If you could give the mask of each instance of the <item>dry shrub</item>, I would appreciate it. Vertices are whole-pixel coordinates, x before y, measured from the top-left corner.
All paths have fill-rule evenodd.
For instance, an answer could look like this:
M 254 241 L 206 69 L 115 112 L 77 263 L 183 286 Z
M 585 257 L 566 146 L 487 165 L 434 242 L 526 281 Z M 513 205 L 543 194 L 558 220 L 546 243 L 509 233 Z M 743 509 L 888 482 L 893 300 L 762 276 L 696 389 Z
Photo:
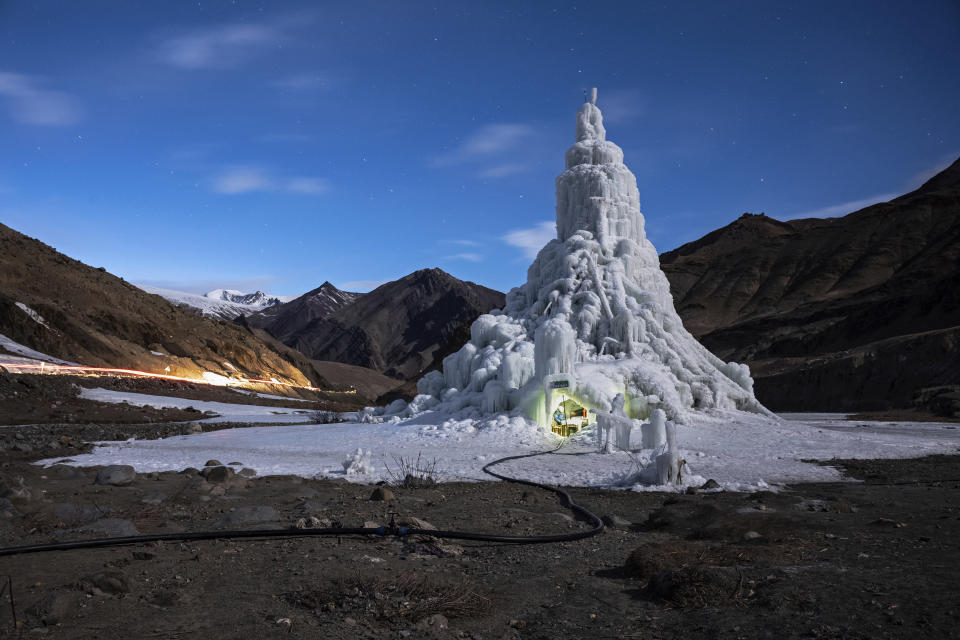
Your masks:
M 386 465 L 386 471 L 390 479 L 390 485 L 411 489 L 432 487 L 440 480 L 438 468 L 439 458 L 426 459 L 422 457 L 422 453 L 418 453 L 416 459 L 399 456 L 393 456 L 394 466 Z

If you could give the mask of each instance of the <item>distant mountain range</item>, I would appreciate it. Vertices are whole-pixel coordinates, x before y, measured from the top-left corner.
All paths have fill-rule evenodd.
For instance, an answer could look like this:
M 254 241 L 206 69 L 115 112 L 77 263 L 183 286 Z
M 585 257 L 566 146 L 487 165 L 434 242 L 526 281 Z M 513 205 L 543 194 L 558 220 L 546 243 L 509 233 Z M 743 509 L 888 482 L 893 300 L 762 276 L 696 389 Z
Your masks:
M 683 324 L 719 357 L 749 363 L 755 379 L 757 397 L 775 410 L 866 410 L 908 406 L 918 388 L 960 384 L 960 159 L 918 189 L 886 203 L 877 204 L 840 218 L 779 221 L 766 216 L 746 214 L 731 224 L 660 256 Z
M 333 361 L 362 366 L 401 380 L 411 380 L 440 365 L 441 359 L 461 346 L 469 335 L 469 326 L 479 315 L 504 306 L 504 294 L 471 282 L 460 281 L 438 268 L 417 271 L 401 279 L 387 283 L 366 294 L 343 292 L 327 282 L 320 287 L 290 302 L 249 315 L 244 320 L 251 325 L 264 329 L 285 344 L 316 360 Z
M 217 289 L 202 295 L 143 285 L 138 285 L 143 290 L 163 297 L 175 305 L 180 306 L 204 315 L 224 320 L 231 321 L 242 315 L 253 313 L 269 307 L 276 306 L 295 298 L 297 296 L 272 296 L 259 291 L 248 294 L 235 290 Z

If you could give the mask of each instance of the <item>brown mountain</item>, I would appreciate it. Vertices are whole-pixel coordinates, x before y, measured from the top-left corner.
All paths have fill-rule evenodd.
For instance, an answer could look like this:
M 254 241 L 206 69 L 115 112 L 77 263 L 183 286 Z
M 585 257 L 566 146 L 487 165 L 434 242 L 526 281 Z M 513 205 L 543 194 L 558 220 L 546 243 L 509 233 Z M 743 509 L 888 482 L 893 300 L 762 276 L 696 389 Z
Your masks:
M 171 374 L 194 377 L 208 371 L 228 376 L 236 370 L 249 377 L 271 378 L 302 385 L 311 383 L 303 373 L 250 333 L 237 325 L 204 318 L 176 307 L 158 295 L 149 294 L 102 269 L 95 269 L 62 254 L 50 247 L 0 224 L 0 333 L 20 344 L 62 359 L 97 366 L 110 366 L 162 372 L 168 367 Z M 43 325 L 20 306 L 24 306 L 42 318 Z
M 316 360 L 341 362 L 369 368 L 394 378 L 409 380 L 438 365 L 443 358 L 461 345 L 469 335 L 469 325 L 481 314 L 504 305 L 504 294 L 470 282 L 461 281 L 439 269 L 425 269 L 383 285 L 329 314 L 315 317 L 305 324 L 297 317 L 288 318 L 281 312 L 264 327 L 289 346 Z M 290 315 L 298 313 L 295 300 L 270 311 L 285 307 Z
M 960 383 L 960 241 L 960 159 L 916 190 L 886 203 L 874 205 L 840 218 L 779 221 L 766 216 L 746 214 L 731 224 L 661 256 L 661 264 L 670 281 L 676 306 L 688 329 L 719 357 L 750 363 L 760 401 L 777 410 L 844 410 L 881 409 L 907 405 L 918 388 Z

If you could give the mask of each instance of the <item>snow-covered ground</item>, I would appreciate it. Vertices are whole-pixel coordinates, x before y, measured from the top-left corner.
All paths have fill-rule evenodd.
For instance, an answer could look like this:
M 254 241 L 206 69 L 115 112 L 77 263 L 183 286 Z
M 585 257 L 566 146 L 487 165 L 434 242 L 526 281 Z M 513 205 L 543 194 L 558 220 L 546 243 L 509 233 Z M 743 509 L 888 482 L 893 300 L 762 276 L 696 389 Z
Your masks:
M 89 389 L 84 387 L 79 394 L 81 398 L 104 402 L 122 402 L 137 406 L 151 406 L 157 408 L 175 408 L 184 409 L 190 406 L 202 412 L 211 411 L 217 413 L 218 417 L 201 420 L 205 422 L 237 422 L 296 423 L 309 422 L 312 418 L 313 411 L 297 408 L 274 407 L 195 400 L 183 398 L 116 391 L 99 388 Z M 293 399 L 274 396 L 288 401 Z
M 389 478 L 388 468 L 396 468 L 395 458 L 436 460 L 443 480 L 490 480 L 481 470 L 484 464 L 501 457 L 553 448 L 562 441 L 519 418 L 493 417 L 483 421 L 457 420 L 430 411 L 407 421 L 377 424 L 305 424 L 235 429 L 156 440 L 101 443 L 91 454 L 72 457 L 74 465 L 130 464 L 142 472 L 200 467 L 208 458 L 237 461 L 263 475 L 280 474 L 345 477 L 343 463 L 359 448 L 370 451 L 374 472 L 347 476 L 351 481 L 370 482 Z M 811 419 L 795 414 L 779 421 L 740 412 L 711 412 L 677 428 L 682 457 L 687 461 L 686 483 L 698 484 L 711 477 L 728 490 L 748 490 L 802 481 L 831 481 L 841 479 L 838 470 L 800 461 L 804 459 L 911 457 L 960 451 L 960 429 L 957 424 L 845 422 L 839 414 L 815 414 Z M 630 487 L 629 477 L 652 452 L 600 454 L 585 433 L 580 439 L 572 438 L 556 454 L 506 463 L 497 469 L 514 476 L 565 485 L 612 487 Z M 257 420 L 292 421 L 308 419 L 300 414 L 262 414 L 276 409 L 181 400 L 178 405 L 220 411 L 224 419 L 237 420 L 241 410 L 255 412 Z M 176 399 L 142 396 L 131 400 L 165 407 Z M 109 392 L 112 398 L 138 395 Z

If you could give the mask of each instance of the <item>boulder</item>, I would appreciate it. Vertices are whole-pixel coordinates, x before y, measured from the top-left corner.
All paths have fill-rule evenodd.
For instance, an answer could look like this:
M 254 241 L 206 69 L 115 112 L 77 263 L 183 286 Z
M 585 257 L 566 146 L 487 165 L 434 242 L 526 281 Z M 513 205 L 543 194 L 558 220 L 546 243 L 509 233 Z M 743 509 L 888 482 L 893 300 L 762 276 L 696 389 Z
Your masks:
M 223 483 L 227 482 L 236 474 L 232 468 L 225 466 L 209 466 L 204 468 L 201 474 L 209 483 Z
M 104 485 L 123 486 L 131 484 L 136 478 L 136 471 L 131 465 L 110 465 L 99 469 L 94 483 Z
M 376 487 L 371 494 L 369 499 L 372 501 L 391 501 L 395 500 L 395 496 L 390 488 L 382 487 Z

